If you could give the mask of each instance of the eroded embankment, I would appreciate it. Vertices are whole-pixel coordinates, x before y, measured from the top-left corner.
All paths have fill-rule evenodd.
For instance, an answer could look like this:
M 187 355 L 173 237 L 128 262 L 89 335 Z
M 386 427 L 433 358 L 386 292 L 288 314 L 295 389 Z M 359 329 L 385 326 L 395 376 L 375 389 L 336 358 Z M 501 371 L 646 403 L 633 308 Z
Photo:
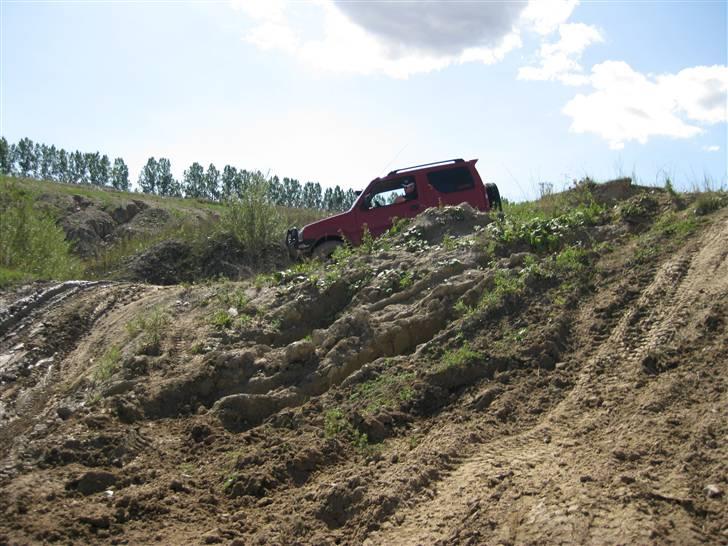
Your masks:
M 728 218 L 722 210 L 696 220 L 691 209 L 676 211 L 667 194 L 629 191 L 630 199 L 616 208 L 574 209 L 547 228 L 558 234 L 538 251 L 507 223 L 462 207 L 432 211 L 372 246 L 343 256 L 325 268 L 312 264 L 249 282 L 167 287 L 109 283 L 78 288 L 71 298 L 47 298 L 8 327 L 1 344 L 4 378 L 0 387 L 3 468 L 0 537 L 9 542 L 36 541 L 210 543 L 474 543 L 574 542 L 618 543 L 719 541 L 725 530 L 726 458 L 719 445 L 726 436 L 725 409 Z

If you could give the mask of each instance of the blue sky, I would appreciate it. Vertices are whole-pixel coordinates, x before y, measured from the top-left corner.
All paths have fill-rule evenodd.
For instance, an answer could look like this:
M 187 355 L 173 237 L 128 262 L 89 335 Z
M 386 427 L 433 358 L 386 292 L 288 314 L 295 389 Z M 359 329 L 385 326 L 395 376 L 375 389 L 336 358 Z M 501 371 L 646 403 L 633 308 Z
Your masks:
M 727 184 L 728 55 L 726 2 L 589 2 L 537 0 L 530 2 L 292 2 L 242 0 L 230 2 L 36 2 L 1 1 L 1 134 L 13 142 L 25 136 L 38 142 L 125 158 L 134 177 L 149 156 L 169 158 L 178 177 L 194 161 L 252 169 L 333 185 L 358 188 L 392 168 L 454 157 L 477 158 L 482 178 L 498 183 L 504 195 L 517 200 L 535 196 L 539 182 L 550 181 L 558 188 L 587 174 L 600 180 L 635 172 L 643 183 L 659 183 L 669 176 L 686 190 L 708 178 L 716 185 Z

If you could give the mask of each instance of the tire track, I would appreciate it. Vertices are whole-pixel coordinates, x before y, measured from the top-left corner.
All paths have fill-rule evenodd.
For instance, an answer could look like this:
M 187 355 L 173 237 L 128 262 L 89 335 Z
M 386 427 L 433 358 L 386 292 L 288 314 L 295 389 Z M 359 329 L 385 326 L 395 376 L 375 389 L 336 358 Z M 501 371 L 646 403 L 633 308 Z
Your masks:
M 616 445 L 625 429 L 641 419 L 632 405 L 623 404 L 641 373 L 640 362 L 652 351 L 661 350 L 677 338 L 697 306 L 728 294 L 728 263 L 725 243 L 728 239 L 728 220 L 724 219 L 661 266 L 650 283 L 624 312 L 609 321 L 610 333 L 581 368 L 574 389 L 543 421 L 531 430 L 487 444 L 435 485 L 436 493 L 432 499 L 420 499 L 398 512 L 393 520 L 401 522 L 399 526 L 390 521 L 366 540 L 364 544 L 505 543 L 537 542 L 600 543 L 651 542 L 653 515 L 643 506 L 649 498 L 663 499 L 672 520 L 689 533 L 694 541 L 707 540 L 704 532 L 692 519 L 690 499 L 672 498 L 649 489 L 640 492 L 641 483 L 633 486 L 632 497 L 607 498 L 603 483 L 604 479 L 617 479 L 616 490 L 628 489 L 630 477 L 590 475 L 600 466 L 604 453 L 583 439 L 603 426 L 606 443 L 612 436 Z M 594 313 L 587 304 L 582 311 L 584 318 Z

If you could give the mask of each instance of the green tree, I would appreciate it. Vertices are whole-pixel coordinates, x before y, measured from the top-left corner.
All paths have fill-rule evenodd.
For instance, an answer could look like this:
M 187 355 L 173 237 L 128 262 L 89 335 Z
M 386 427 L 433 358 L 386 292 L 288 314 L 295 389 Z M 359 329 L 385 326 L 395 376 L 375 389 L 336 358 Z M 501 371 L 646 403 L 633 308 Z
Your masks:
M 205 193 L 205 180 L 204 169 L 201 164 L 194 162 L 189 169 L 184 171 L 183 180 L 183 190 L 186 197 L 197 198 L 204 197 Z
M 16 145 L 14 155 L 14 163 L 16 164 L 18 173 L 22 176 L 30 176 L 35 171 L 36 165 L 36 159 L 33 141 L 26 137 L 21 139 Z
M 229 165 L 225 165 L 221 179 L 221 196 L 223 200 L 229 198 L 234 195 L 237 195 L 239 175 L 237 169 Z
M 41 154 L 39 160 L 39 177 L 46 180 L 53 179 L 53 167 L 56 160 L 57 151 L 54 145 L 48 146 L 44 144 L 41 147 Z
M 142 192 L 145 193 L 152 194 L 157 193 L 158 187 L 158 182 L 157 178 L 158 168 L 157 162 L 154 157 L 150 157 L 139 175 L 138 184 Z
M 307 182 L 303 185 L 302 194 L 302 199 L 301 206 L 310 209 L 317 209 L 321 208 L 322 190 L 319 183 Z
M 7 175 L 11 173 L 12 169 L 12 164 L 11 149 L 5 137 L 0 137 L 0 174 Z
M 111 185 L 116 189 L 123 191 L 129 191 L 129 170 L 122 158 L 115 158 L 111 173 Z
M 69 173 L 69 160 L 68 155 L 65 149 L 59 149 L 57 153 L 52 168 L 53 178 L 58 181 L 63 182 L 68 182 L 70 178 Z
M 207 171 L 205 174 L 205 197 L 211 200 L 219 200 L 219 185 L 220 173 L 212 162 L 208 167 Z
M 98 166 L 99 176 L 99 181 L 100 185 L 107 186 L 110 184 L 111 165 L 109 157 L 105 153 L 100 159 Z
M 73 183 L 86 183 L 87 179 L 87 170 L 85 156 L 83 153 L 77 150 L 70 154 L 68 171 L 69 173 L 69 181 Z
M 157 163 L 157 174 L 158 194 L 166 196 L 177 196 L 180 194 L 179 185 L 175 179 L 171 171 L 171 162 L 166 158 L 160 158 Z
M 102 180 L 100 162 L 101 164 L 101 157 L 99 152 L 92 153 L 84 153 L 88 176 L 88 181 L 94 185 L 99 186 L 103 185 Z

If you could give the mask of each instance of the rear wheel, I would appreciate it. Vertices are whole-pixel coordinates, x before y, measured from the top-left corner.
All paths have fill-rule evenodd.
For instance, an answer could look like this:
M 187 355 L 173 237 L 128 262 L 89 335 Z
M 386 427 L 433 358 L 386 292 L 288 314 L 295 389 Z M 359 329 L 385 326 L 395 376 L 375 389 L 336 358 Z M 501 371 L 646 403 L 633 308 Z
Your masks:
M 486 183 L 485 186 L 486 191 L 491 210 L 498 209 L 496 210 L 502 211 L 502 207 L 501 200 L 498 188 L 496 184 L 492 183 Z
M 336 249 L 344 243 L 339 240 L 329 240 L 321 243 L 315 247 L 312 253 L 313 257 L 324 261 L 330 259 L 331 256 Z

